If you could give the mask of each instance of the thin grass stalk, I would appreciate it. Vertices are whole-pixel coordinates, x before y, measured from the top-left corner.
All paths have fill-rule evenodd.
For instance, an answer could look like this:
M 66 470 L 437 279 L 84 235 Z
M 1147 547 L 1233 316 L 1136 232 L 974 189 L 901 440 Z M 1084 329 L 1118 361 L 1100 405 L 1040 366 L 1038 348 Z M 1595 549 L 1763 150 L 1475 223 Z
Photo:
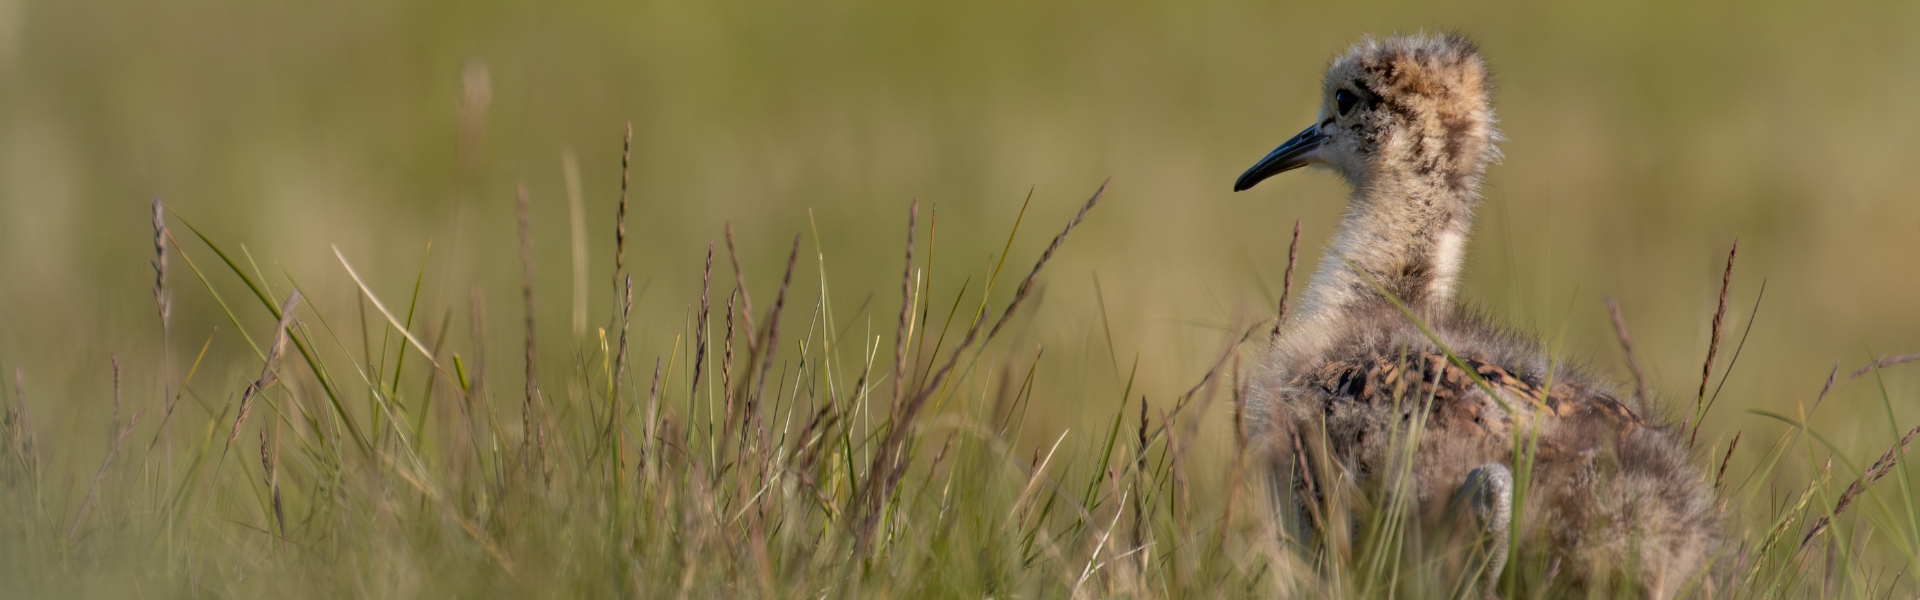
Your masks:
M 120 419 L 122 407 L 122 366 L 117 353 L 110 353 L 110 361 L 112 373 L 112 395 L 113 405 L 109 433 L 117 433 L 120 428 Z
M 1626 364 L 1634 380 L 1636 400 L 1644 407 L 1651 401 L 1647 391 L 1644 377 L 1637 360 L 1632 340 L 1617 303 L 1612 297 L 1605 297 L 1605 304 L 1617 338 L 1621 345 Z
M 153 200 L 151 208 L 154 253 L 155 257 L 151 264 L 154 272 L 153 292 L 160 324 L 161 339 L 160 352 L 161 356 L 162 404 L 165 408 L 165 414 L 170 416 L 174 400 L 171 394 L 170 326 L 171 296 L 166 284 L 169 266 L 167 241 L 170 236 L 165 218 L 165 206 L 157 195 Z M 165 428 L 164 416 L 160 427 Z
M 286 526 L 284 508 L 278 483 L 278 472 L 280 437 L 279 432 L 279 422 L 275 420 L 274 433 L 270 444 L 266 427 L 262 427 L 259 433 L 261 445 L 260 449 L 263 469 L 263 481 L 270 493 L 272 513 L 276 527 L 276 536 L 283 541 L 286 537 Z
M 1298 248 L 1301 232 L 1301 220 L 1296 218 L 1288 250 L 1288 261 L 1283 276 L 1283 288 L 1278 303 L 1276 318 L 1271 334 L 1274 338 L 1279 335 L 1289 313 L 1289 303 L 1290 293 L 1293 283 L 1293 277 L 1298 257 Z
M 933 303 L 926 301 L 933 288 L 935 272 L 937 241 L 937 201 L 930 203 L 926 266 L 921 270 L 924 275 L 919 283 L 920 287 L 915 297 L 920 300 L 920 312 L 918 319 L 922 330 L 916 342 L 911 364 L 915 365 L 915 377 L 908 387 L 917 389 L 927 371 L 919 366 L 924 365 L 930 366 L 932 359 L 921 360 L 925 355 L 927 337 L 925 329 Z M 959 296 L 956 296 L 954 309 L 957 310 Z M 961 287 L 962 295 L 967 286 L 964 282 Z M 940 336 L 944 338 L 945 330 L 944 326 Z M 938 353 L 938 341 L 934 352 Z
M 1024 428 L 1031 404 L 1032 396 L 1041 358 L 1045 355 L 1045 347 L 1036 343 L 1035 353 L 1029 364 L 1028 370 L 1013 399 L 1014 404 L 1005 411 L 996 411 L 995 415 L 1004 415 L 994 433 L 999 439 L 1018 439 Z M 1013 418 L 1017 413 L 1018 419 Z
M 425 247 L 409 301 L 406 318 L 399 326 L 406 331 L 411 331 L 419 306 L 419 300 L 431 254 L 432 245 L 430 241 Z M 417 410 L 406 407 L 401 397 L 400 381 L 404 368 L 406 354 L 404 344 L 396 356 L 395 365 L 385 395 L 394 401 L 404 412 Z M 392 325 L 383 329 L 381 348 L 381 360 L 377 363 L 383 367 L 389 347 L 388 343 Z M 403 427 L 405 423 L 395 423 L 394 427 Z M 424 397 L 423 402 L 430 403 L 430 397 Z M 429 355 L 430 360 L 436 355 Z M 376 378 L 375 385 L 379 383 Z
M 520 184 L 517 189 L 516 209 L 522 276 L 522 293 L 525 309 L 524 380 L 522 458 L 536 460 L 543 477 L 548 474 L 544 418 L 541 414 L 537 356 L 537 342 L 536 309 L 534 289 L 535 271 L 531 233 L 529 195 L 525 184 Z
M 1041 270 L 1063 243 L 1066 238 L 1097 204 L 1111 180 L 1107 179 L 1081 207 L 1063 229 L 1050 243 L 1026 278 L 1022 280 L 1009 304 L 988 334 L 987 339 L 992 340 L 1012 317 L 1029 293 Z
M 739 414 L 740 408 L 732 393 L 733 385 L 732 375 L 733 367 L 734 324 L 738 294 L 737 288 L 728 296 L 724 321 L 724 329 L 721 371 L 721 384 L 718 390 L 725 400 L 725 420 L 723 424 L 724 430 L 732 430 L 743 416 Z
M 694 330 L 691 338 L 694 345 L 694 352 L 691 358 L 690 380 L 688 396 L 690 402 L 697 399 L 699 385 L 703 376 L 708 343 L 708 324 L 710 312 L 710 290 L 713 253 L 714 246 L 713 241 L 709 240 L 702 276 L 702 290 L 699 309 L 694 320 Z M 723 423 L 723 436 L 725 431 Z
M 379 370 L 384 357 L 376 360 L 371 350 L 370 327 L 367 319 L 365 298 L 355 294 L 360 337 L 362 344 L 359 355 L 364 362 L 355 364 L 356 370 L 362 374 L 363 379 L 370 379 L 377 382 L 381 377 Z M 371 419 L 371 430 L 377 451 L 385 436 L 386 424 L 383 418 L 384 412 L 378 408 L 379 383 L 368 384 L 367 409 Z M 391 330 L 383 328 L 383 334 Z M 385 339 L 382 343 L 384 352 Z
M 1697 423 L 1704 415 L 1706 392 L 1711 376 L 1713 363 L 1721 340 L 1732 274 L 1738 251 L 1738 239 L 1734 239 L 1723 275 L 1716 311 L 1711 323 L 1711 338 L 1702 369 L 1702 378 L 1693 411 L 1689 421 Z M 1693 447 L 1694 439 L 1690 434 L 1688 448 Z M 1682 428 L 1687 430 L 1689 422 L 1683 421 Z M 1697 432 L 1697 424 L 1693 427 Z
M 1738 447 L 1742 433 L 1737 431 L 1735 436 L 1731 441 L 1726 451 L 1723 459 L 1714 479 L 1713 489 L 1717 492 L 1722 491 L 1722 483 L 1735 449 Z
M 1847 379 L 1841 382 L 1842 385 L 1858 379 L 1876 370 L 1910 362 L 1920 361 L 1920 353 L 1881 358 L 1851 373 Z
M 627 364 L 631 313 L 633 301 L 631 275 L 622 274 L 622 297 L 620 317 L 620 330 L 613 371 L 609 383 L 609 416 L 605 434 L 608 438 L 622 439 L 616 431 L 620 420 L 620 385 L 624 380 Z
M 614 281 L 616 288 L 620 287 L 627 275 L 625 262 L 627 229 L 626 223 L 630 177 L 631 152 L 633 136 L 633 124 L 629 119 L 626 123 L 622 144 L 620 192 L 616 212 L 615 236 L 616 242 Z M 630 286 L 630 280 L 624 283 Z
M 206 275 L 183 249 L 175 238 L 169 238 L 169 242 L 200 281 L 231 324 L 235 327 L 235 331 L 253 352 L 264 360 L 265 353 L 241 323 L 237 314 L 213 285 Z M 258 298 L 266 297 L 222 250 L 213 245 L 209 239 L 200 235 L 201 240 L 209 246 L 235 274 L 240 276 Z M 191 224 L 183 219 L 183 223 L 196 233 Z M 271 304 L 272 300 L 267 300 L 263 303 Z
M 1012 246 L 1016 239 L 1037 188 L 1031 188 L 1016 216 L 1004 246 L 996 259 L 992 254 L 987 259 L 994 264 L 989 273 L 978 308 L 971 316 L 970 327 L 978 326 L 974 322 L 985 318 L 993 291 L 1011 253 Z
M 296 288 L 281 306 L 281 314 L 260 375 L 243 392 L 238 405 L 237 414 L 225 444 L 222 456 L 231 448 L 232 441 L 236 438 L 250 411 L 252 399 L 279 380 L 276 365 L 287 343 L 293 323 L 294 310 L 302 296 Z
M 871 431 L 874 427 L 870 404 L 871 394 L 866 382 L 872 372 L 873 361 L 878 352 L 878 337 L 861 336 L 862 348 L 859 375 L 850 389 L 843 385 L 845 362 L 841 356 L 841 345 L 854 321 L 839 329 L 833 328 L 837 320 L 834 315 L 824 253 L 820 245 L 821 238 L 813 212 L 808 210 L 809 226 L 815 236 L 818 292 L 807 339 L 811 339 L 812 333 L 817 329 L 820 334 L 819 370 L 829 402 L 845 405 L 847 411 L 862 423 L 862 429 Z M 855 312 L 871 314 L 868 309 L 872 296 L 868 295 L 863 303 Z M 774 412 L 777 412 L 779 399 L 776 395 Z M 807 359 L 808 353 L 802 352 L 802 362 Z M 775 345 L 768 352 L 778 351 Z M 868 318 L 869 332 L 872 323 Z
M 907 376 L 906 367 L 906 343 L 913 304 L 914 240 L 919 204 L 917 198 L 910 204 L 906 240 L 905 257 L 901 287 L 902 291 L 902 303 L 896 329 L 895 357 L 893 379 L 892 411 L 897 412 L 903 398 Z
M 747 332 L 757 332 L 752 321 L 754 312 L 749 289 L 746 285 L 734 239 L 733 230 L 729 221 L 724 226 L 724 236 L 729 254 L 729 258 L 736 280 L 736 285 L 741 291 L 743 327 Z M 752 359 L 759 356 L 757 333 L 746 336 L 749 358 L 748 365 L 750 369 L 756 362 Z
M 617 301 L 620 305 L 618 347 L 608 385 L 609 418 L 604 433 L 606 437 L 624 442 L 625 438 L 616 431 L 620 412 L 620 388 L 625 379 L 628 356 L 628 338 L 630 331 L 633 295 L 631 275 L 627 273 L 625 263 L 627 230 L 626 226 L 631 168 L 631 153 L 633 137 L 633 127 L 630 119 L 625 124 L 621 152 L 621 169 L 615 228 L 615 267 L 612 274 Z M 616 458 L 616 462 L 624 460 L 625 454 L 623 449 Z M 623 468 L 616 472 L 624 473 Z
M 779 325 L 797 261 L 798 252 L 802 236 L 796 235 L 793 240 L 782 282 L 770 311 L 766 327 L 760 334 L 764 341 L 759 348 L 763 351 L 759 357 L 760 366 L 755 391 L 748 399 L 746 410 L 758 413 L 758 406 L 763 400 L 764 388 L 778 347 Z
M 440 377 L 439 370 L 430 370 L 426 375 L 426 380 L 421 398 L 421 403 L 416 415 L 412 436 L 416 440 L 421 439 L 431 415 L 436 384 Z M 431 360 L 437 362 L 445 347 L 445 343 L 450 330 L 451 319 L 453 315 L 453 309 L 449 308 L 444 311 L 435 341 L 431 349 L 432 355 Z M 394 394 L 398 395 L 397 383 L 396 379 Z M 405 357 L 403 351 L 400 356 Z
M 1231 338 L 1211 366 L 1194 385 L 1178 397 L 1169 417 L 1178 417 L 1187 406 L 1192 398 L 1196 397 L 1205 388 L 1215 382 L 1222 367 L 1226 366 L 1227 362 L 1239 354 L 1239 349 L 1245 345 L 1254 333 L 1260 329 L 1264 321 L 1249 326 L 1238 338 Z M 1150 438 L 1156 441 L 1174 421 L 1168 420 L 1163 422 Z
M 190 366 L 188 371 L 177 391 L 170 391 L 163 390 L 163 397 L 166 398 L 165 409 L 160 423 L 156 427 L 154 435 L 147 447 L 147 452 L 152 452 L 157 446 L 165 432 L 165 428 L 174 408 L 178 406 L 178 400 L 184 395 L 186 387 L 193 379 L 211 347 L 214 336 L 210 333 Z M 171 444 L 168 451 L 171 458 Z
M 645 479 L 651 485 L 658 475 L 659 459 L 658 431 L 660 418 L 659 392 L 662 374 L 662 361 L 657 358 L 649 389 L 643 445 L 643 463 L 646 470 Z
M 1131 507 L 1132 515 L 1129 551 L 1146 549 L 1147 509 L 1147 492 L 1154 487 L 1148 468 L 1148 452 L 1149 446 L 1148 433 L 1149 419 L 1146 395 L 1141 395 L 1140 406 L 1132 466 L 1133 474 L 1129 482 L 1133 490 L 1134 501 Z M 1149 567 L 1150 553 L 1142 551 L 1138 567 L 1143 571 Z
M 1689 446 L 1693 443 L 1693 438 L 1697 436 L 1699 428 L 1704 421 L 1705 416 L 1717 402 L 1719 396 L 1743 352 L 1744 346 L 1750 335 L 1753 326 L 1757 319 L 1758 310 L 1764 297 L 1767 285 L 1767 279 L 1763 278 L 1746 326 L 1731 358 L 1723 371 L 1721 380 L 1707 400 L 1701 411 L 1700 418 L 1693 423 L 1693 430 L 1690 434 Z

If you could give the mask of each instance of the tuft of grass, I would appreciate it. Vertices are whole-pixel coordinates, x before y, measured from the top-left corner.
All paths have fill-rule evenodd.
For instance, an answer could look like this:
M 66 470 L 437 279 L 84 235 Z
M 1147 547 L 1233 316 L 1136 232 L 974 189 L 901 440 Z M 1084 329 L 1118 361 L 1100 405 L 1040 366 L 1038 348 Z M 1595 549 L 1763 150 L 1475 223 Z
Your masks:
M 461 303 L 422 295 L 425 280 L 441 278 L 424 258 L 410 290 L 381 288 L 334 248 L 354 301 L 265 272 L 155 201 L 154 296 L 166 345 L 174 299 L 212 302 L 227 324 L 185 335 L 208 337 L 177 381 L 165 355 L 125 374 L 116 353 L 107 443 L 84 462 L 45 444 L 62 432 L 28 413 L 28 375 L 17 368 L 0 412 L 0 523 L 0 592 L 26 597 L 93 595 L 279 596 L 908 597 L 1240 597 L 1456 598 L 1474 595 L 1486 565 L 1454 536 L 1422 530 L 1410 477 L 1424 417 L 1395 429 L 1391 467 L 1361 487 L 1329 464 L 1301 464 L 1311 496 L 1304 517 L 1332 534 L 1304 540 L 1280 515 L 1291 513 L 1291 490 L 1272 479 L 1267 450 L 1303 458 L 1321 432 L 1293 432 L 1291 448 L 1255 448 L 1242 429 L 1246 353 L 1286 320 L 1300 238 L 1297 221 L 1276 315 L 1233 324 L 1202 372 L 1165 395 L 1141 383 L 1141 370 L 1171 350 L 1142 352 L 1124 369 L 1102 306 L 1064 308 L 1098 315 L 1105 349 L 1034 346 L 1024 329 L 1055 326 L 1039 308 L 1048 267 L 1108 192 L 1105 182 L 1078 207 L 1011 290 L 996 286 L 1030 208 L 1044 213 L 1050 200 L 1031 193 L 999 255 L 971 274 L 937 261 L 938 208 L 908 203 L 897 307 L 873 293 L 854 309 L 828 294 L 825 251 L 803 266 L 796 234 L 777 279 L 750 278 L 732 225 L 721 230 L 734 285 L 716 290 L 712 240 L 682 321 L 658 323 L 636 308 L 635 276 L 672 272 L 625 256 L 630 125 L 626 133 L 607 311 L 566 327 L 566 344 L 538 344 L 531 204 L 524 186 L 515 198 L 524 332 L 489 329 L 485 296 L 477 287 Z M 1696 598 L 1863 597 L 1915 588 L 1886 570 L 1920 564 L 1920 525 L 1903 458 L 1916 427 L 1864 470 L 1805 423 L 1834 389 L 1920 355 L 1881 357 L 1843 379 L 1837 368 L 1802 415 L 1762 414 L 1787 426 L 1750 461 L 1735 456 L 1743 434 L 1708 453 L 1730 527 L 1720 568 L 1687 589 Z M 1519 551 L 1503 589 L 1558 594 L 1556 563 Z M 1087 370 L 1112 377 L 1078 398 L 1041 392 L 1073 355 L 1095 356 Z M 1033 416 L 1034 405 L 1091 405 L 1085 424 Z M 1617 306 L 1607 303 L 1641 396 L 1649 394 Z M 522 349 L 525 370 L 490 368 L 490 347 Z M 206 294 L 179 295 L 169 263 L 185 263 Z M 121 396 L 122 378 L 161 382 L 159 397 Z M 245 361 L 208 354 L 215 336 L 246 345 Z M 335 323 L 359 308 L 361 343 L 349 343 Z M 1209 438 L 1202 423 L 1231 418 L 1234 435 Z M 1713 403 L 1703 384 L 1692 415 L 1695 431 Z M 1805 482 L 1787 474 L 1822 461 L 1829 466 Z M 1899 495 L 1878 493 L 1876 482 L 1900 480 Z M 259 375 L 242 381 L 200 374 L 233 371 Z M 762 312 L 752 300 L 756 287 L 774 299 Z M 381 297 L 409 293 L 404 312 Z M 1522 440 L 1513 450 L 1522 461 L 1537 449 Z

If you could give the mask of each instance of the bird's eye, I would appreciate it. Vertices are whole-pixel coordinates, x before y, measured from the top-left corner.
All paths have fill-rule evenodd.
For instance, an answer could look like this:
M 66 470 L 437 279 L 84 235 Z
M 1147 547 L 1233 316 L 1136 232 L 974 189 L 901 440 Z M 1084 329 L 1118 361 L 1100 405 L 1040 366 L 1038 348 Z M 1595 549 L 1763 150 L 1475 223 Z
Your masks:
M 1337 90 L 1334 97 L 1339 114 L 1343 116 L 1349 114 L 1358 103 L 1359 99 L 1357 95 L 1347 90 Z

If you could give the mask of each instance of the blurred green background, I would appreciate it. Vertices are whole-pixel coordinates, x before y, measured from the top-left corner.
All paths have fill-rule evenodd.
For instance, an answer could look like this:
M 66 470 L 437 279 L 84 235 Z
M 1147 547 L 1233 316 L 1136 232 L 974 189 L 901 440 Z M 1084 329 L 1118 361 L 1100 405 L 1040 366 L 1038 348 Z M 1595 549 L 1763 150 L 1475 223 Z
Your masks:
M 758 307 L 767 307 L 792 235 L 805 233 L 798 298 L 830 286 L 840 327 L 865 327 L 890 339 L 907 202 L 938 210 L 934 315 L 944 314 L 965 275 L 987 272 L 1030 190 L 1035 198 L 1003 278 L 1017 278 L 1082 200 L 1109 176 L 1111 192 L 1047 270 L 1042 299 L 1012 349 L 1044 345 L 1040 433 L 1107 417 L 1136 356 L 1142 392 L 1162 404 L 1195 382 L 1231 336 L 1274 310 L 1291 222 L 1303 220 L 1302 282 L 1343 209 L 1344 185 L 1326 172 L 1291 173 L 1243 194 L 1229 192 L 1234 176 L 1313 118 L 1323 65 L 1363 34 L 1457 30 L 1478 39 L 1495 71 L 1505 160 L 1492 169 L 1462 295 L 1625 377 L 1601 298 L 1617 297 L 1653 380 L 1673 406 L 1692 400 L 1727 248 L 1740 239 L 1724 365 L 1765 278 L 1766 302 L 1704 437 L 1783 430 L 1746 409 L 1798 413 L 1837 360 L 1849 371 L 1875 353 L 1920 351 L 1920 167 L 1920 3 L 1696 2 L 959 2 L 384 2 L 0 0 L 0 367 L 19 372 L 41 428 L 97 456 L 109 394 L 109 354 L 127 361 L 130 395 L 159 396 L 148 204 L 155 196 L 230 249 L 243 245 L 272 281 L 298 280 L 316 311 L 352 323 L 357 297 L 328 246 L 337 244 L 392 305 L 405 297 L 431 241 L 422 303 L 430 331 L 444 314 L 463 324 L 472 294 L 485 301 L 497 357 L 514 357 L 520 329 L 513 194 L 522 182 L 531 196 L 544 347 L 557 355 L 588 342 L 572 337 L 574 281 L 565 157 L 576 156 L 587 244 L 588 331 L 607 322 L 623 125 L 634 126 L 629 263 L 636 274 L 638 357 L 666 354 L 697 303 L 705 245 L 732 222 Z M 174 375 L 212 335 L 203 403 L 237 393 L 259 368 L 215 302 L 175 257 Z M 1886 418 L 1869 383 L 1844 390 L 1814 421 L 1857 462 L 1887 447 Z M 1920 422 L 1920 378 L 1894 370 L 1887 381 L 1900 426 Z M 197 242 L 182 241 L 230 301 L 244 291 Z M 264 311 L 242 301 L 237 312 L 256 333 L 272 326 Z M 499 367 L 495 385 L 518 390 L 516 368 Z M 1229 413 L 1218 406 L 1201 418 L 1223 432 Z

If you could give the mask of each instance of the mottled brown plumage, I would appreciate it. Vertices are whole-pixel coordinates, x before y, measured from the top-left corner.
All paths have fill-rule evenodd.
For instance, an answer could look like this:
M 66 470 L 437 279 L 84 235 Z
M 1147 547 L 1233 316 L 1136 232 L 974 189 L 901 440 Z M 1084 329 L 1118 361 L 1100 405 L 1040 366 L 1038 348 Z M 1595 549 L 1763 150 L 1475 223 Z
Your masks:
M 1563 563 L 1566 580 L 1597 591 L 1625 582 L 1646 597 L 1666 598 L 1697 582 L 1713 553 L 1719 527 L 1711 490 L 1673 430 L 1607 381 L 1550 357 L 1534 340 L 1496 325 L 1454 301 L 1455 284 L 1484 172 L 1498 154 L 1485 65 L 1475 46 L 1461 37 L 1398 37 L 1363 41 L 1331 64 L 1326 75 L 1321 120 L 1261 160 L 1235 184 L 1239 191 L 1275 174 L 1307 165 L 1324 166 L 1342 175 L 1354 188 L 1346 214 L 1297 314 L 1284 327 L 1249 377 L 1248 434 L 1277 456 L 1275 479 L 1292 482 L 1300 504 L 1318 502 L 1329 485 L 1367 485 L 1381 473 L 1407 472 L 1425 525 L 1437 528 L 1461 499 L 1469 500 L 1489 542 L 1489 590 L 1510 551 Z M 1518 523 L 1510 523 L 1516 448 L 1531 448 L 1531 482 Z M 1396 464 L 1396 445 L 1411 448 L 1412 465 Z M 1519 528 L 1518 547 L 1506 547 L 1508 527 Z

